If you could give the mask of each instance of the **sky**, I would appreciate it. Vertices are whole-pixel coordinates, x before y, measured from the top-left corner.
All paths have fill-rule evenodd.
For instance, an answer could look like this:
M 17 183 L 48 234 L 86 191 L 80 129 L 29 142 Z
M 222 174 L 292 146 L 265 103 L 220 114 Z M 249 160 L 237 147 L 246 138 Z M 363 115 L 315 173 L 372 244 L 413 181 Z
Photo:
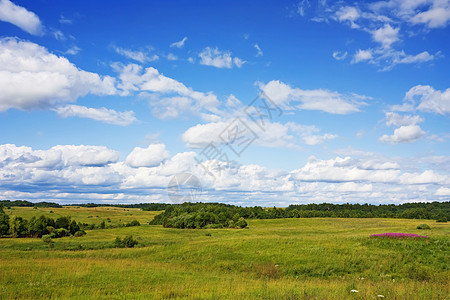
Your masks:
M 356 203 L 393 204 L 450 200 L 450 0 L 324 1 L 112 1 L 0 0 L 0 199 L 78 203 L 133 203 L 154 202 L 175 203 L 183 201 L 222 202 L 246 206 L 283 206 L 300 203 Z

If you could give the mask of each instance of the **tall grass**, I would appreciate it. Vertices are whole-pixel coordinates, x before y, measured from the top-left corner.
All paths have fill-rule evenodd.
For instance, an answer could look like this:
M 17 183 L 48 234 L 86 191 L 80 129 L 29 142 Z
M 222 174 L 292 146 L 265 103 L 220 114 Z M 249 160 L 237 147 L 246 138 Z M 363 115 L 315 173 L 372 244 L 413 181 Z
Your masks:
M 56 239 L 52 250 L 40 239 L 0 239 L 0 298 L 33 299 L 37 298 L 112 299 L 168 299 L 375 299 L 379 294 L 391 299 L 447 299 L 449 271 L 449 224 L 435 223 L 427 233 L 429 239 L 400 239 L 370 238 L 370 234 L 388 232 L 422 233 L 415 227 L 424 220 L 378 219 L 279 219 L 275 220 L 249 220 L 249 229 L 188 230 L 172 229 L 148 225 L 87 231 L 87 236 Z M 140 243 L 132 249 L 113 248 L 113 242 L 116 236 L 123 237 L 132 234 Z M 93 213 L 87 208 L 65 208 L 59 213 L 70 216 L 77 220 Z M 109 209 L 111 222 L 125 218 L 127 211 Z M 134 215 L 142 224 L 144 219 L 150 219 L 156 213 L 136 211 Z M 101 215 L 106 218 L 109 210 L 105 210 Z

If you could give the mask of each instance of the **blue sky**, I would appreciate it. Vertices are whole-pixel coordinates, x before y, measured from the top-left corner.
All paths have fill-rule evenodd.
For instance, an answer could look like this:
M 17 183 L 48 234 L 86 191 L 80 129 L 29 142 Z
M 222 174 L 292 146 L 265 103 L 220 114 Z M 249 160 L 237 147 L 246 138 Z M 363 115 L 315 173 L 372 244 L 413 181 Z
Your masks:
M 394 203 L 425 201 L 450 201 L 450 77 L 449 45 L 450 1 L 444 0 L 346 2 L 308 1 L 209 2 L 205 1 L 134 1 L 126 4 L 115 1 L 0 1 L 0 198 L 54 201 L 62 203 L 101 202 L 113 203 L 174 202 L 168 196 L 167 187 L 171 179 L 189 173 L 198 178 L 203 191 L 195 200 L 228 202 L 242 205 L 283 206 L 293 203 L 327 202 Z

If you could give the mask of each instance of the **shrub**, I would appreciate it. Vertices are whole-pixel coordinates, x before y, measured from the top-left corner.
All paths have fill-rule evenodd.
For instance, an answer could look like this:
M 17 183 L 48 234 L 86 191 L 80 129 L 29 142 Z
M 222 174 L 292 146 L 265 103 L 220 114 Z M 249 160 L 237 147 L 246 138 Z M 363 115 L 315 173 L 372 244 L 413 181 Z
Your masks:
M 80 237 L 86 235 L 86 232 L 84 230 L 80 230 L 76 232 L 75 232 L 74 236 L 76 237 Z
M 116 237 L 115 241 L 114 242 L 114 246 L 120 248 L 132 248 L 139 243 L 138 242 L 138 241 L 133 239 L 133 236 L 129 235 L 122 239 L 120 237 Z
M 48 244 L 53 243 L 53 242 L 50 235 L 43 235 L 42 237 L 42 241 Z
M 431 229 L 429 225 L 425 224 L 421 224 L 417 226 L 417 229 Z
M 436 220 L 436 222 L 448 223 L 447 222 L 447 218 L 446 217 L 442 217 Z
M 240 217 L 238 221 L 235 223 L 236 227 L 243 228 L 247 227 L 248 224 L 247 224 L 246 220 L 242 217 Z
M 53 238 L 58 238 L 68 236 L 70 235 L 70 233 L 67 229 L 63 228 L 59 228 L 57 229 L 56 229 L 52 232 L 50 236 Z
M 130 222 L 125 225 L 126 227 L 139 226 L 141 225 L 139 221 L 135 220 L 134 220 Z

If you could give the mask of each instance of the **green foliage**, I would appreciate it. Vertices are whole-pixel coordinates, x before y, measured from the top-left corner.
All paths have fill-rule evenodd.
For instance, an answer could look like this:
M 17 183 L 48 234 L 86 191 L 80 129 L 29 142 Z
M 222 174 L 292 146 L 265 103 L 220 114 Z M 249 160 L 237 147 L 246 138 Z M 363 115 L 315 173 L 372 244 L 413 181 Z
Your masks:
M 33 217 L 29 220 L 23 219 L 22 217 L 14 216 L 8 224 L 8 229 L 12 237 L 18 238 L 25 237 L 30 237 L 39 238 L 48 235 L 53 238 L 63 237 L 72 235 L 81 230 L 80 225 L 75 220 L 71 220 L 70 217 L 59 217 L 56 221 L 53 219 L 42 215 L 37 218 Z M 0 221 L 9 219 L 9 215 L 2 219 L 2 215 L 0 212 Z
M 417 226 L 417 229 L 431 229 L 429 225 L 425 224 L 421 224 Z
M 0 237 L 4 236 L 9 234 L 10 228 L 9 219 L 9 215 L 6 214 L 3 209 L 3 206 L 0 206 Z
M 185 229 L 212 228 L 243 228 L 247 226 L 247 223 L 244 218 L 240 215 L 239 211 L 240 207 L 225 204 L 215 203 L 185 203 L 178 205 L 173 205 L 169 207 L 162 213 L 156 216 L 150 223 L 152 225 L 163 225 L 164 227 Z
M 242 207 L 218 203 L 186 203 L 166 206 L 165 211 L 155 217 L 150 223 L 152 225 L 163 225 L 164 227 L 187 228 L 211 228 L 211 224 L 219 224 L 223 227 L 241 227 L 244 223 L 237 225 L 239 218 L 250 219 L 306 218 L 322 217 L 341 218 L 395 218 L 418 219 L 434 219 L 445 220 L 450 217 L 450 202 L 434 202 L 430 203 L 408 203 L 400 205 L 343 204 L 333 204 L 325 203 L 319 204 L 291 205 L 285 209 L 282 208 Z
M 128 235 L 122 239 L 120 237 L 116 237 L 115 241 L 114 242 L 114 246 L 118 248 L 132 248 L 138 244 L 138 241 L 134 239 L 132 235 Z
M 80 230 L 76 232 L 75 232 L 74 236 L 76 237 L 80 237 L 86 235 L 86 232 L 84 230 Z
M 48 207 L 57 208 L 62 208 L 62 206 L 56 203 L 48 202 L 41 202 L 33 203 L 28 201 L 22 200 L 17 200 L 13 201 L 9 200 L 0 200 L 0 205 L 4 205 L 10 207 L 34 207 L 39 208 L 37 207 L 44 208 L 50 208 Z
M 50 235 L 44 235 L 43 234 L 42 239 L 43 242 L 48 244 L 53 243 L 52 239 Z
M 139 221 L 135 220 L 132 220 L 132 221 L 124 225 L 127 227 L 138 226 L 139 226 L 141 225 Z
M 447 218 L 445 217 L 441 217 L 439 218 L 438 218 L 436 222 L 448 223 L 447 222 Z
M 105 221 L 102 221 L 99 226 L 100 229 L 105 229 L 106 228 L 106 224 Z

